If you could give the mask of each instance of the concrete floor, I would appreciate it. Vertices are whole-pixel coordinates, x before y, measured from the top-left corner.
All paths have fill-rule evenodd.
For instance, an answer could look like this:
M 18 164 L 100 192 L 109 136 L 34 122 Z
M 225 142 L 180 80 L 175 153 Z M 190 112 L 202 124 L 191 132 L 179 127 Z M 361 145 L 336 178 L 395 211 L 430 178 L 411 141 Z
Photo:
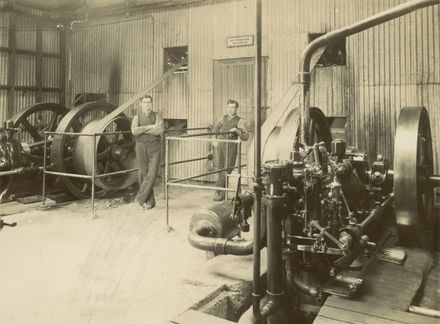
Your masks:
M 125 323 L 165 323 L 223 284 L 251 280 L 251 257 L 220 256 L 210 259 L 205 252 L 194 249 L 188 244 L 186 239 L 190 217 L 195 210 L 210 206 L 213 194 L 209 191 L 172 189 L 170 204 L 172 232 L 168 232 L 165 225 L 165 201 L 159 197 L 156 208 L 149 211 L 140 211 L 134 203 L 125 203 L 120 199 L 98 200 L 96 216 L 90 213 L 90 201 L 75 202 L 58 209 L 42 210 L 36 208 L 6 217 L 5 221 L 19 223 L 16 228 L 4 228 L 0 235 L 0 276 L 1 280 L 0 305 L 0 323 L 16 324 L 37 323 L 45 324 L 52 323 Z

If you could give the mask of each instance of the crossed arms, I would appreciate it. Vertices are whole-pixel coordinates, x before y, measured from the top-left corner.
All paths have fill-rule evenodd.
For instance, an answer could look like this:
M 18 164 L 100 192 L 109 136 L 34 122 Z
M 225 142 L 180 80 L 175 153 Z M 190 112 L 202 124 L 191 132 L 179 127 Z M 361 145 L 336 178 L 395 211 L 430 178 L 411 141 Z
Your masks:
M 156 120 L 155 124 L 151 125 L 143 126 L 139 126 L 139 119 L 137 114 L 133 118 L 131 126 L 131 130 L 134 136 L 138 136 L 144 133 L 145 133 L 158 136 L 162 134 L 163 130 L 163 119 L 161 114 L 157 112 L 156 113 Z

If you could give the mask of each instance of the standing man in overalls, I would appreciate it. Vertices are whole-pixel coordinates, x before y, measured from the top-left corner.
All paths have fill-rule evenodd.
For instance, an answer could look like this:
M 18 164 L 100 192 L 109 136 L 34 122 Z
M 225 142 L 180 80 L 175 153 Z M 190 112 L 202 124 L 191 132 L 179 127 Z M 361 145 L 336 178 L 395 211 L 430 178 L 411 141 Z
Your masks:
M 217 138 L 235 140 L 239 137 L 243 141 L 247 141 L 249 137 L 246 122 L 237 115 L 237 110 L 239 106 L 238 102 L 234 100 L 227 100 L 227 114 L 222 117 L 213 128 L 213 132 L 231 132 L 227 135 L 218 135 Z M 226 175 L 231 173 L 235 165 L 237 154 L 237 144 L 233 143 L 223 143 L 213 142 L 213 146 L 217 147 L 218 161 L 218 168 L 222 169 L 227 167 L 227 170 L 219 173 L 217 182 L 215 186 L 224 188 L 226 183 Z M 221 201 L 225 199 L 225 191 L 216 191 L 213 201 Z M 226 163 L 226 151 L 228 149 L 228 160 Z
M 161 138 L 163 131 L 163 119 L 160 113 L 153 111 L 152 98 L 149 94 L 140 99 L 140 108 L 137 115 L 135 115 L 132 121 L 131 129 L 136 141 L 136 158 L 139 170 L 139 191 L 135 199 L 141 209 L 150 209 L 155 207 L 155 200 L 153 188 L 159 167 L 160 160 Z

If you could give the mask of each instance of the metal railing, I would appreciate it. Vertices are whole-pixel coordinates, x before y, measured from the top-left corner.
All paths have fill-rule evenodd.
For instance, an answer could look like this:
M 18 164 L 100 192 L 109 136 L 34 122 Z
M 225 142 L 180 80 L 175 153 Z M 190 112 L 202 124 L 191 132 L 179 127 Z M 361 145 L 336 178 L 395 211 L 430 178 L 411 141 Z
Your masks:
M 60 176 L 75 178 L 86 179 L 91 180 L 91 206 L 92 214 L 96 213 L 95 212 L 95 182 L 97 178 L 105 177 L 114 175 L 125 174 L 131 172 L 138 171 L 138 168 L 134 168 L 123 170 L 105 173 L 96 174 L 96 156 L 97 158 L 96 149 L 96 137 L 106 135 L 131 134 L 131 131 L 108 132 L 102 133 L 80 133 L 68 132 L 44 131 L 44 144 L 43 167 L 43 177 L 42 200 L 43 207 L 45 207 L 46 197 L 46 174 Z M 64 172 L 48 171 L 47 168 L 49 167 L 53 167 L 53 164 L 47 167 L 47 141 L 49 135 L 53 135 L 84 136 L 93 137 L 92 144 L 93 149 L 92 158 L 93 158 L 92 173 L 91 175 L 80 174 Z
M 229 189 L 226 181 L 226 187 L 221 187 L 182 183 L 182 182 L 199 178 L 233 169 L 237 169 L 239 174 L 241 174 L 241 168 L 247 165 L 243 164 L 242 166 L 241 158 L 242 142 L 241 139 L 233 140 L 214 138 L 200 138 L 201 136 L 224 135 L 231 134 L 231 132 L 220 132 L 214 133 L 208 132 L 210 133 L 188 134 L 177 136 L 169 136 L 165 137 L 165 167 L 164 174 L 165 172 L 164 180 L 165 184 L 164 188 L 166 204 L 166 225 L 169 231 L 173 229 L 170 225 L 169 208 L 169 187 L 172 186 L 177 187 L 194 188 L 208 190 L 224 191 L 227 196 L 227 192 L 235 192 L 235 189 Z M 207 159 L 207 157 L 196 158 L 170 162 L 169 159 L 169 143 L 173 141 L 204 142 L 209 142 L 226 143 L 225 156 L 225 167 L 220 169 L 190 176 L 183 178 L 179 178 L 170 180 L 169 175 L 169 167 L 176 164 L 187 163 Z M 237 144 L 237 155 L 238 163 L 232 167 L 228 167 L 229 156 L 228 155 L 229 143 Z

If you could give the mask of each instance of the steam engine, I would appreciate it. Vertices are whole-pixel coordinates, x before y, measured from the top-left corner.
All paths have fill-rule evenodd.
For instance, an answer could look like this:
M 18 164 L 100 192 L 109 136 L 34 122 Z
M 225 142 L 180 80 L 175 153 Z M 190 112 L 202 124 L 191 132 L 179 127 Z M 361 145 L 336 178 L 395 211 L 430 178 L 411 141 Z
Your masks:
M 302 268 L 318 267 L 322 273 L 325 268 L 332 277 L 340 270 L 348 268 L 355 260 L 360 251 L 374 246 L 372 239 L 373 233 L 368 231 L 369 226 L 391 202 L 392 177 L 388 169 L 388 161 L 381 156 L 370 166 L 366 159 L 366 154 L 347 151 L 345 142 L 341 140 L 331 141 L 331 148 L 329 153 L 324 142 L 318 143 L 304 150 L 297 148 L 292 154 L 292 159 L 287 161 L 272 161 L 264 164 L 264 187 L 262 203 L 266 211 L 266 217 L 271 217 L 277 228 L 272 234 L 278 236 L 276 240 L 282 241 L 285 257 Z
M 320 129 L 315 130 L 316 143 L 307 145 L 300 143 L 299 136 L 295 137 L 289 159 L 266 160 L 262 167 L 262 181 L 254 183 L 252 192 L 237 188 L 237 193 L 232 202 L 224 202 L 198 212 L 193 216 L 190 225 L 189 242 L 194 247 L 219 254 L 254 255 L 253 310 L 256 318 L 270 318 L 282 311 L 304 315 L 296 305 L 311 304 L 319 307 L 327 295 L 352 296 L 363 283 L 363 279 L 345 270 L 360 270 L 371 254 L 390 237 L 398 238 L 400 245 L 428 247 L 427 243 L 432 243 L 432 203 L 433 187 L 437 185 L 438 176 L 432 176 L 432 149 L 428 114 L 424 107 L 404 107 L 401 111 L 398 121 L 395 144 L 394 167 L 380 154 L 370 164 L 366 154 L 347 147 L 343 140 L 331 140 L 327 126 L 325 122 L 319 122 Z M 256 280 L 260 275 L 260 250 L 266 246 L 267 260 L 267 279 L 264 283 Z M 253 240 L 236 239 L 238 233 L 249 231 L 248 219 L 252 213 L 254 207 Z M 323 121 L 319 116 L 323 113 L 314 108 L 312 118 L 316 122 Z

